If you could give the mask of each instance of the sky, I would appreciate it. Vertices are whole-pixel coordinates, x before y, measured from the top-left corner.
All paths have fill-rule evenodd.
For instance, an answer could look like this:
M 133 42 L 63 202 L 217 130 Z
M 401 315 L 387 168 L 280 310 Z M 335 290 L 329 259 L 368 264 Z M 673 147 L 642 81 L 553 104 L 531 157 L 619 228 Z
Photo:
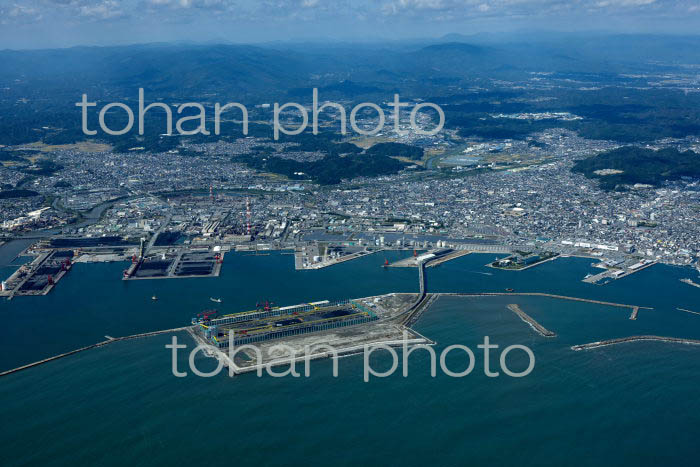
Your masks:
M 80 45 L 107 45 L 175 41 L 256 43 L 274 41 L 332 40 L 349 41 L 393 40 L 438 37 L 451 33 L 469 34 L 485 32 L 538 31 L 579 31 L 592 30 L 608 32 L 697 34 L 700 29 L 700 0 L 122 0 L 0 0 L 0 49 L 50 48 Z

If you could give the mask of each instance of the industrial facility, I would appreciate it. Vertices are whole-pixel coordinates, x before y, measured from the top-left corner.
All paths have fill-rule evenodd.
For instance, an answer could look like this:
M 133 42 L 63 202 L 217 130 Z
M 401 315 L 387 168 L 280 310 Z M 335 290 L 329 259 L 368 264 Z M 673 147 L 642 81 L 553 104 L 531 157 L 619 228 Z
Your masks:
M 234 345 L 241 345 L 328 330 L 337 328 L 362 324 L 378 320 L 378 316 L 366 306 L 354 300 L 343 300 L 330 302 L 325 301 L 282 307 L 272 307 L 270 303 L 259 304 L 256 310 L 226 315 L 217 318 L 215 311 L 202 312 L 192 320 L 197 332 L 208 342 L 218 348 L 225 348 L 229 347 L 232 332 Z

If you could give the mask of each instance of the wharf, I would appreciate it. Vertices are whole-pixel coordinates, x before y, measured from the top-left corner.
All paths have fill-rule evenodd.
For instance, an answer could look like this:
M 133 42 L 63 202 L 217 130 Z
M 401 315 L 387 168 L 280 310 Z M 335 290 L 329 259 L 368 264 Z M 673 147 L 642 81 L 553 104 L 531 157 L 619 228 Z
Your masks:
M 309 261 L 307 253 L 298 250 L 294 253 L 295 257 L 295 269 L 298 270 L 320 269 L 370 255 L 383 250 L 380 248 L 375 249 L 366 249 L 334 258 L 324 258 L 323 260 L 316 262 Z
M 603 285 L 608 282 L 601 284 L 598 283 L 607 279 L 616 280 L 623 278 L 657 264 L 657 261 L 651 261 L 634 269 L 607 269 L 603 272 L 585 277 L 582 281 L 588 283 L 599 285 Z
M 173 279 L 184 278 L 216 277 L 220 275 L 225 252 L 200 252 L 182 251 L 173 256 L 168 256 L 163 259 L 156 257 L 142 258 L 131 264 L 124 274 L 123 280 Z
M 47 295 L 72 267 L 69 257 L 63 255 L 54 250 L 50 250 L 41 253 L 32 261 L 19 267 L 5 282 L 8 290 L 0 291 L 0 297 L 5 296 L 10 300 L 17 296 L 30 296 Z

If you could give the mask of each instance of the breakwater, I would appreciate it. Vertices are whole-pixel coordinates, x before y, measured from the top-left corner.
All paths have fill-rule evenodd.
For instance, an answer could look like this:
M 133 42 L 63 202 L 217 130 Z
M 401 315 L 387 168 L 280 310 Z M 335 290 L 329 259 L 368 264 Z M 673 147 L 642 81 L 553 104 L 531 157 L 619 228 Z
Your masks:
M 516 304 L 510 304 L 506 306 L 517 315 L 534 330 L 539 334 L 545 337 L 554 337 L 557 335 L 553 332 L 548 330 L 541 325 L 535 320 L 526 313 Z
M 98 348 L 115 342 L 135 339 L 148 337 L 167 333 L 183 331 L 188 329 L 192 326 L 149 332 L 114 338 L 108 336 L 107 340 L 57 355 L 35 362 L 31 363 L 12 369 L 0 372 L 0 377 L 5 376 L 24 370 L 44 364 L 53 361 L 88 350 Z
M 643 335 L 639 336 L 635 336 L 599 341 L 586 344 L 575 345 L 570 348 L 575 351 L 587 350 L 592 349 L 629 342 L 650 341 L 691 345 L 700 345 L 700 340 L 680 338 L 649 335 Z
M 630 309 L 634 312 L 635 309 L 640 310 L 651 310 L 654 308 L 625 304 L 589 299 L 551 294 L 547 293 L 531 292 L 483 292 L 481 293 L 440 293 L 440 295 L 455 296 L 473 296 L 477 297 L 482 296 L 531 296 L 546 297 L 564 300 L 583 302 Z

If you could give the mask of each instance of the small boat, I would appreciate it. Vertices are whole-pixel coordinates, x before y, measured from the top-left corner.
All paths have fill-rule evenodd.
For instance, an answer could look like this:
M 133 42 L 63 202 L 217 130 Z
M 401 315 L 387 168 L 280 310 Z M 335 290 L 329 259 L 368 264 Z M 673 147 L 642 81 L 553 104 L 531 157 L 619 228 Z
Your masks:
M 154 301 L 157 301 L 158 299 L 158 297 L 154 295 L 150 298 Z
M 210 296 L 210 300 L 213 302 L 217 303 L 221 303 L 223 301 L 219 298 L 211 298 Z
M 515 290 L 512 288 L 506 288 L 505 290 L 508 292 L 512 292 Z

